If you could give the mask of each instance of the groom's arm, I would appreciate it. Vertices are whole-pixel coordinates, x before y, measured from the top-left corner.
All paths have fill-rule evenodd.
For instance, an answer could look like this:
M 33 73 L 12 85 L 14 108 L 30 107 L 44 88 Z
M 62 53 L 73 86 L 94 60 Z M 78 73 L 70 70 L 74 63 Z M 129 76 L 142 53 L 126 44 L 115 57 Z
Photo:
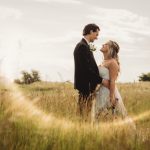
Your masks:
M 102 84 L 109 89 L 110 87 L 110 81 L 105 79 L 102 79 Z
M 102 82 L 103 86 L 104 86 L 109 89 L 110 89 L 110 81 L 105 79 L 102 79 Z M 100 85 L 102 84 L 97 84 L 96 89 L 95 87 L 95 91 L 98 91 L 100 89 Z

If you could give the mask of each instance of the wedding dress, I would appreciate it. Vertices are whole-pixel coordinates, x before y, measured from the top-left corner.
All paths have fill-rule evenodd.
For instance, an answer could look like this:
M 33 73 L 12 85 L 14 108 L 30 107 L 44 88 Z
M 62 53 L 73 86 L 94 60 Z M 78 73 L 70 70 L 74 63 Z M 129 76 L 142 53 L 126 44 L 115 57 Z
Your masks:
M 95 117 L 93 118 L 98 119 L 98 117 L 104 117 L 108 115 L 108 114 L 112 114 L 108 116 L 114 115 L 119 116 L 121 116 L 123 118 L 125 118 L 127 116 L 127 112 L 122 99 L 120 94 L 116 86 L 115 87 L 115 98 L 117 99 L 117 103 L 115 109 L 112 109 L 110 99 L 110 90 L 102 85 L 101 85 L 99 90 L 96 92 L 96 96 L 95 103 L 93 103 L 92 113 L 92 117 Z M 100 76 L 104 79 L 110 80 L 109 79 L 109 69 L 104 66 L 100 66 L 98 67 Z

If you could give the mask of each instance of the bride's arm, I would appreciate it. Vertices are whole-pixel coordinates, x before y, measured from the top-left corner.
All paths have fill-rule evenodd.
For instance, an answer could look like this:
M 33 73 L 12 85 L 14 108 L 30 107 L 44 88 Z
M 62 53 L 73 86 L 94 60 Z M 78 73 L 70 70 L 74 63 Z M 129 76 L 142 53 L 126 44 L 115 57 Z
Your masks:
M 114 105 L 116 104 L 115 97 L 115 82 L 117 78 L 118 74 L 118 64 L 114 61 L 112 61 L 109 65 L 109 69 L 110 83 L 110 100 L 113 106 Z

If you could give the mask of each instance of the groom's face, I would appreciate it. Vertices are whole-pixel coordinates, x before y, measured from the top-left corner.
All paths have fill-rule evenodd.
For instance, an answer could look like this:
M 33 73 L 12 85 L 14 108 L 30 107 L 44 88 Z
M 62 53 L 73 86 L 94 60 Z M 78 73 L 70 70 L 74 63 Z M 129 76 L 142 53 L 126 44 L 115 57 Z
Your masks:
M 98 30 L 95 32 L 91 31 L 90 34 L 90 42 L 95 42 L 93 41 L 97 39 L 99 34 L 99 30 Z

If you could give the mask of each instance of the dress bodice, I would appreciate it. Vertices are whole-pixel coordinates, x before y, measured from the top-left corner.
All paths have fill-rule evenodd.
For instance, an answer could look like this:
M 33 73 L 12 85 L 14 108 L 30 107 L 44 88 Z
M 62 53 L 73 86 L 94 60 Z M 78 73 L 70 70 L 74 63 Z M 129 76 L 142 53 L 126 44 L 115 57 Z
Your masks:
M 100 76 L 104 79 L 105 79 L 109 80 L 109 69 L 104 66 L 100 66 L 98 67 Z

